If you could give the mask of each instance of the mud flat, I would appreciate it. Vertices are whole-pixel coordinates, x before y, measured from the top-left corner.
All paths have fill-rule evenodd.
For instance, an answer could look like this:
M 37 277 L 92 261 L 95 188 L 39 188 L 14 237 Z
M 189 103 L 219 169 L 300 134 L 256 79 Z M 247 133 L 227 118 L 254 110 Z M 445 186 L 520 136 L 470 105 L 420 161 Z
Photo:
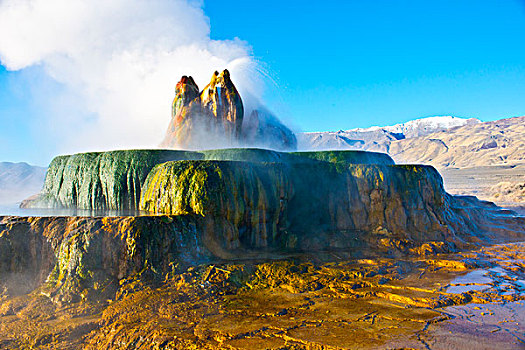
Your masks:
M 3 295 L 0 301 L 0 346 L 4 349 L 34 348 L 46 349 L 354 349 L 429 348 L 434 349 L 474 348 L 479 349 L 522 349 L 525 345 L 523 337 L 525 330 L 525 243 L 516 243 L 483 248 L 461 253 L 399 258 L 355 259 L 341 259 L 335 256 L 300 256 L 290 259 L 261 263 L 205 264 L 173 271 L 161 279 L 153 278 L 155 272 L 145 270 L 120 282 L 116 293 L 110 299 L 84 300 L 68 303 L 55 303 L 43 287 L 28 294 L 15 296 Z

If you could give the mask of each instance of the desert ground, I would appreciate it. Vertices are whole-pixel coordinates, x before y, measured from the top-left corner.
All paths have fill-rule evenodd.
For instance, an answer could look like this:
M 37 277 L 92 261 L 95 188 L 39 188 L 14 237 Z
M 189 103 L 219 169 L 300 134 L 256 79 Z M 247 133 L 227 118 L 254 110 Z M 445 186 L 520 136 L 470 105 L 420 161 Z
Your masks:
M 525 163 L 518 165 L 484 166 L 460 169 L 454 168 L 445 168 L 440 170 L 441 175 L 443 176 L 445 188 L 450 194 L 470 195 L 478 197 L 479 199 L 491 201 L 502 207 L 511 209 L 522 215 L 525 215 Z

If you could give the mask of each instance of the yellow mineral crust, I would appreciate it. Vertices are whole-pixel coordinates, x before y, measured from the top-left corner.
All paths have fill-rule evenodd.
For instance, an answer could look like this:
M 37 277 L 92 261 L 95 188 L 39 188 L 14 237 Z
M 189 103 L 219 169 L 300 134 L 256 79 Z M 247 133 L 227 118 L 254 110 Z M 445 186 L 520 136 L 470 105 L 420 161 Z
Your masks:
M 86 299 L 64 304 L 54 302 L 42 287 L 23 295 L 4 294 L 0 299 L 0 344 L 3 349 L 31 348 L 36 349 L 257 349 L 342 349 L 439 348 L 465 348 L 473 344 L 481 348 L 523 349 L 522 333 L 525 322 L 525 288 L 520 282 L 525 272 L 525 244 L 521 243 L 487 247 L 462 253 L 426 257 L 335 260 L 327 262 L 309 256 L 310 262 L 287 260 L 262 263 L 210 263 L 187 268 L 178 268 L 159 279 L 151 278 L 152 271 L 143 270 L 138 274 L 121 279 L 112 298 L 94 300 Z M 469 279 L 469 275 L 480 275 L 483 279 Z M 459 293 L 452 290 L 458 287 L 464 288 Z M 457 336 L 451 337 L 449 331 L 454 331 Z M 453 262 L 463 267 L 459 271 Z

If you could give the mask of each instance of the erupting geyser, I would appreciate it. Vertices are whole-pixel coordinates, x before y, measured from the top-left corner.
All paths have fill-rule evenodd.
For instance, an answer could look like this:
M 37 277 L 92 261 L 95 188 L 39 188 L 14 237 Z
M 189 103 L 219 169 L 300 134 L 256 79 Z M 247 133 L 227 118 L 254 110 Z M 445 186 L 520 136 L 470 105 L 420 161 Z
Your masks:
M 245 119 L 243 102 L 240 95 L 232 81 L 227 69 L 220 73 L 215 71 L 209 84 L 201 92 L 191 76 L 183 76 L 176 86 L 175 95 L 172 106 L 172 117 L 165 137 L 160 147 L 190 150 L 229 147 L 262 147 L 280 150 L 294 150 L 297 146 L 295 134 L 270 113 L 261 109 L 252 109 Z

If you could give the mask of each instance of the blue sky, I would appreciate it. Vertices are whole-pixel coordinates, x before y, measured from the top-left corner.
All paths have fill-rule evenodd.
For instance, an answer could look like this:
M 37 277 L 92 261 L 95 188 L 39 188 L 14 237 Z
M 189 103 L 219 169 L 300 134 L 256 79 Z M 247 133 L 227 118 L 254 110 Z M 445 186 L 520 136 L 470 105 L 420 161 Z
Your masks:
M 251 43 L 256 57 L 266 64 L 270 75 L 276 79 L 277 86 L 268 90 L 266 98 L 271 108 L 292 119 L 294 123 L 306 131 L 344 129 L 396 123 L 430 115 L 450 115 L 479 118 L 485 121 L 525 114 L 525 7 L 522 1 L 503 0 L 461 1 L 379 1 L 277 1 L 273 0 L 261 2 L 221 0 L 205 2 L 205 10 L 210 18 L 212 38 L 222 39 L 236 36 Z
M 391 0 L 359 1 L 328 0 L 316 2 L 306 1 L 253 1 L 204 0 L 204 11 L 211 21 L 211 39 L 226 40 L 237 37 L 247 42 L 269 77 L 269 83 L 264 99 L 269 108 L 296 128 L 305 131 L 320 131 L 393 124 L 427 116 L 448 115 L 479 118 L 485 121 L 525 114 L 525 3 L 517 0 L 447 1 L 395 1 Z M 40 132 L 41 115 L 52 111 L 43 107 L 42 98 L 53 98 L 54 93 L 60 94 L 60 86 L 38 72 L 38 67 L 10 73 L 0 66 L 0 161 L 27 161 L 44 166 L 59 149 Z M 50 90 L 37 99 L 32 92 L 43 86 Z

